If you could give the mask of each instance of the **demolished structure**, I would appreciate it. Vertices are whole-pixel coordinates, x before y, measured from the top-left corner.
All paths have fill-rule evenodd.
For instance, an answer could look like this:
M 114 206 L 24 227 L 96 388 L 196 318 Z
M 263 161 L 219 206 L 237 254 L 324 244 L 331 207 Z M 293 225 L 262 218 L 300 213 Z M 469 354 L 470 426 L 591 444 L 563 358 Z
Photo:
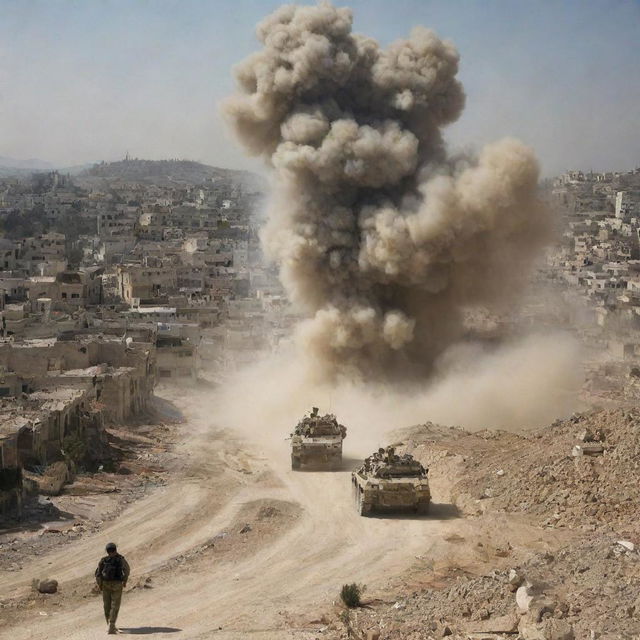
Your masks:
M 65 458 L 65 443 L 79 443 L 85 459 L 99 457 L 104 438 L 103 429 L 105 425 L 124 421 L 144 411 L 153 395 L 156 368 L 154 343 L 127 341 L 117 335 L 65 335 L 58 339 L 38 339 L 0 342 L 0 478 L 0 505 L 6 510 L 19 507 L 23 489 L 21 481 L 23 469 L 40 469 Z

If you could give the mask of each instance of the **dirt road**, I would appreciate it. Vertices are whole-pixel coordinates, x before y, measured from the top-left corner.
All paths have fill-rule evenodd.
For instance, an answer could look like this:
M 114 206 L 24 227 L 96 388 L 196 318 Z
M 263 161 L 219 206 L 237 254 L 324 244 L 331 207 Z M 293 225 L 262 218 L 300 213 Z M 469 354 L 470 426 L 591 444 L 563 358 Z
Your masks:
M 116 540 L 133 567 L 131 587 L 142 578 L 151 577 L 153 588 L 137 588 L 125 594 L 118 624 L 125 633 L 180 639 L 213 638 L 311 638 L 322 624 L 313 618 L 335 599 L 343 582 L 367 583 L 370 591 L 382 593 L 387 583 L 418 562 L 433 567 L 445 561 L 464 564 L 484 525 L 455 517 L 447 504 L 446 486 L 435 491 L 435 508 L 428 518 L 363 518 L 357 515 L 351 501 L 349 460 L 361 459 L 368 451 L 358 451 L 356 438 L 345 440 L 345 470 L 335 473 L 294 473 L 289 470 L 287 441 L 248 443 L 235 433 L 220 429 L 195 392 L 164 392 L 184 414 L 183 437 L 176 451 L 178 462 L 168 485 L 132 505 L 99 533 L 25 564 L 20 572 L 0 576 L 1 597 L 27 592 L 33 578 L 56 577 L 64 600 L 40 613 L 37 607 L 21 614 L 15 621 L 6 618 L 0 626 L 0 637 L 18 640 L 101 638 L 106 632 L 99 597 L 90 593 L 93 569 L 107 541 Z M 247 512 L 262 505 L 279 505 L 299 514 L 286 527 L 246 540 L 236 534 Z M 516 538 L 535 548 L 547 544 L 522 524 L 504 520 L 499 536 Z M 188 559 L 190 554 L 213 541 L 212 548 Z M 235 542 L 224 541 L 233 532 Z

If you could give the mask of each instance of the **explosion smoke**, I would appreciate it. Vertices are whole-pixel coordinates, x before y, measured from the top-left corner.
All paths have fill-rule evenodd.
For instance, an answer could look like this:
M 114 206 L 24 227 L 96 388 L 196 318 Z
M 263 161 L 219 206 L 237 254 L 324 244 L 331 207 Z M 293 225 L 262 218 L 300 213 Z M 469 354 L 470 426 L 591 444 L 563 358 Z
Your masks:
M 447 158 L 440 129 L 458 118 L 466 100 L 457 76 L 459 57 L 453 44 L 439 39 L 433 31 L 417 26 L 409 37 L 382 49 L 374 40 L 351 33 L 352 13 L 325 2 L 313 7 L 283 6 L 261 23 L 256 31 L 264 48 L 240 64 L 236 70 L 239 92 L 228 100 L 225 110 L 238 136 L 252 154 L 263 156 L 276 171 L 276 185 L 262 239 L 268 254 L 279 263 L 282 280 L 292 299 L 312 317 L 298 328 L 306 349 L 329 375 L 392 376 L 429 372 L 436 357 L 460 336 L 464 306 L 496 301 L 513 291 L 513 279 L 541 245 L 547 228 L 544 210 L 536 196 L 539 169 L 531 149 L 509 138 L 485 147 L 477 158 Z

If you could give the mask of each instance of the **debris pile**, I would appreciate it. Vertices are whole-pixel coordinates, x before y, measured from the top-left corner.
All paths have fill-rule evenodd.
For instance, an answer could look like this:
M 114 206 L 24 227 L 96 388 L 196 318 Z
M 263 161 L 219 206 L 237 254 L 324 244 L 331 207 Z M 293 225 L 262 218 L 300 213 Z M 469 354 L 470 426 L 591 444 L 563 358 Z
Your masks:
M 359 611 L 358 624 L 363 636 L 370 629 L 379 629 L 386 640 L 406 640 L 432 637 L 473 638 L 488 634 L 495 638 L 519 637 L 525 640 L 544 638 L 631 638 L 640 635 L 640 555 L 637 550 L 630 550 L 610 536 L 591 535 L 587 539 L 556 554 L 539 553 L 517 568 L 501 571 L 495 570 L 484 576 L 459 578 L 448 588 L 416 592 L 392 604 L 379 605 Z
M 467 458 L 460 483 L 455 488 L 456 494 L 467 494 L 481 501 L 491 499 L 490 507 L 482 506 L 483 511 L 489 508 L 494 511 L 523 512 L 547 526 L 586 526 L 620 522 L 633 518 L 637 508 L 638 487 L 640 483 L 640 411 L 616 409 L 577 414 L 566 420 L 554 422 L 550 427 L 525 437 L 509 437 L 509 448 L 499 447 L 490 459 L 471 456 Z

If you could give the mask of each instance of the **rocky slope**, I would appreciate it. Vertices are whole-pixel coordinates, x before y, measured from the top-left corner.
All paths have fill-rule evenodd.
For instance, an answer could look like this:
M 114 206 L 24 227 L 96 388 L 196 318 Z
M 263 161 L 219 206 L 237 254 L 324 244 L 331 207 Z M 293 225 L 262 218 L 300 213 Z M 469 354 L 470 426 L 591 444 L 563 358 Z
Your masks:
M 640 411 L 618 409 L 580 414 L 525 435 L 486 431 L 473 434 L 458 429 L 429 424 L 416 427 L 403 434 L 403 446 L 430 467 L 432 485 L 456 477 L 452 498 L 464 516 L 471 519 L 495 516 L 497 524 L 503 514 L 518 514 L 542 531 L 553 529 L 566 535 L 565 541 L 557 550 L 537 552 L 512 564 L 496 563 L 494 568 L 476 572 L 451 567 L 449 579 L 434 587 L 408 592 L 399 587 L 392 603 L 372 601 L 369 607 L 342 616 L 336 636 L 389 640 L 414 640 L 449 636 L 453 638 L 519 638 L 523 640 L 560 640 L 601 638 L 605 640 L 640 638 L 640 526 L 637 515 L 640 481 Z M 495 555 L 509 558 L 511 554 L 508 548 Z

